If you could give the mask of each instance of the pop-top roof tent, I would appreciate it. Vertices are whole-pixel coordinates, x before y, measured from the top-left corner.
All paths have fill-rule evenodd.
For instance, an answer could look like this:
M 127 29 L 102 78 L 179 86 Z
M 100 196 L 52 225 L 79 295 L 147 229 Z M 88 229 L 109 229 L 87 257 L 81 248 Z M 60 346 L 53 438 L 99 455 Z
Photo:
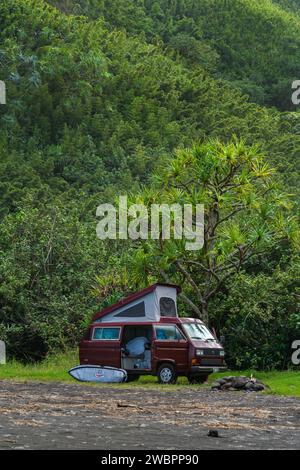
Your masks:
M 176 299 L 181 290 L 179 286 L 168 284 L 155 284 L 149 287 L 148 287 L 121 300 L 115 304 L 102 310 L 94 315 L 93 320 L 95 322 L 139 322 L 160 321 L 160 317 L 176 317 L 178 316 Z

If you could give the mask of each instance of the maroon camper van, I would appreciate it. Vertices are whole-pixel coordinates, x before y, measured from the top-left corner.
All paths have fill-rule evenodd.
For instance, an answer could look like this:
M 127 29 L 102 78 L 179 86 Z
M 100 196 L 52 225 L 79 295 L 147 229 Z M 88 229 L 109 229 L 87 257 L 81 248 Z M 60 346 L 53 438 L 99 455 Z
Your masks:
M 176 298 L 181 289 L 177 286 L 166 284 L 154 284 L 95 314 L 92 323 L 80 345 L 80 364 L 109 366 L 126 369 L 128 376 L 128 380 L 136 380 L 141 375 L 157 375 L 160 383 L 168 384 L 175 383 L 178 376 L 187 376 L 191 383 L 202 383 L 207 379 L 208 375 L 215 371 L 225 369 L 224 354 L 224 349 L 201 320 L 190 318 L 178 318 Z

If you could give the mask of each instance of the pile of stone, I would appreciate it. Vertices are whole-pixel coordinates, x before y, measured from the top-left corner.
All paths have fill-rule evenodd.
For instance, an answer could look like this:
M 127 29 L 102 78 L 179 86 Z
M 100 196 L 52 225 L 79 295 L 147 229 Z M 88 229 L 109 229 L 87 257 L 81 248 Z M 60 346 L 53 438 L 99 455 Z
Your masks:
M 212 390 L 236 390 L 249 391 L 253 391 L 257 392 L 265 390 L 268 387 L 260 381 L 255 378 L 251 377 L 241 376 L 229 376 L 227 377 L 223 377 L 215 381 L 212 385 Z

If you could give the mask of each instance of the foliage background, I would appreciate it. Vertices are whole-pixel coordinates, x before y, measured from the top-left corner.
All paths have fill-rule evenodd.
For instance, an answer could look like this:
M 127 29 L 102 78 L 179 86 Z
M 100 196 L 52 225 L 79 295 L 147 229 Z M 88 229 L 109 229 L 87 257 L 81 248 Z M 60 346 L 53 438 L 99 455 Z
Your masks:
M 131 271 L 131 245 L 98 241 L 95 235 L 95 208 L 102 202 L 113 202 L 118 194 L 139 192 L 142 184 L 151 188 L 152 175 L 161 162 L 170 159 L 175 149 L 192 146 L 194 142 L 204 143 L 208 138 L 217 138 L 226 144 L 236 135 L 248 145 L 258 144 L 272 166 L 277 166 L 282 189 L 292 194 L 296 205 L 299 200 L 300 113 L 298 108 L 291 103 L 291 82 L 300 78 L 299 44 L 300 40 L 299 2 L 295 0 L 155 0 L 97 0 L 81 1 L 3 0 L 0 5 L 0 77 L 7 85 L 7 105 L 0 108 L 0 334 L 7 342 L 10 355 L 26 361 L 40 359 L 50 351 L 62 350 L 77 344 L 93 310 L 139 286 L 137 281 L 124 282 L 121 259 L 127 255 L 127 270 Z M 220 334 L 226 334 L 229 363 L 236 367 L 285 368 L 289 366 L 291 339 L 300 337 L 299 256 L 286 245 L 250 262 L 239 275 L 228 280 L 210 306 L 210 321 Z M 107 266 L 120 282 L 111 284 L 114 289 L 106 299 L 98 295 L 99 284 L 107 274 Z M 182 313 L 190 314 L 182 304 Z

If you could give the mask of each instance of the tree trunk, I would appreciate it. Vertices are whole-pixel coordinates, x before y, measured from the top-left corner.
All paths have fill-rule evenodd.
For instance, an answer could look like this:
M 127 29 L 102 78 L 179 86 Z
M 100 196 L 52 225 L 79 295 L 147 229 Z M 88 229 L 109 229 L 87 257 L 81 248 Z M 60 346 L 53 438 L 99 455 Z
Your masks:
M 208 327 L 209 321 L 208 305 L 206 301 L 203 301 L 201 305 L 201 319 Z

